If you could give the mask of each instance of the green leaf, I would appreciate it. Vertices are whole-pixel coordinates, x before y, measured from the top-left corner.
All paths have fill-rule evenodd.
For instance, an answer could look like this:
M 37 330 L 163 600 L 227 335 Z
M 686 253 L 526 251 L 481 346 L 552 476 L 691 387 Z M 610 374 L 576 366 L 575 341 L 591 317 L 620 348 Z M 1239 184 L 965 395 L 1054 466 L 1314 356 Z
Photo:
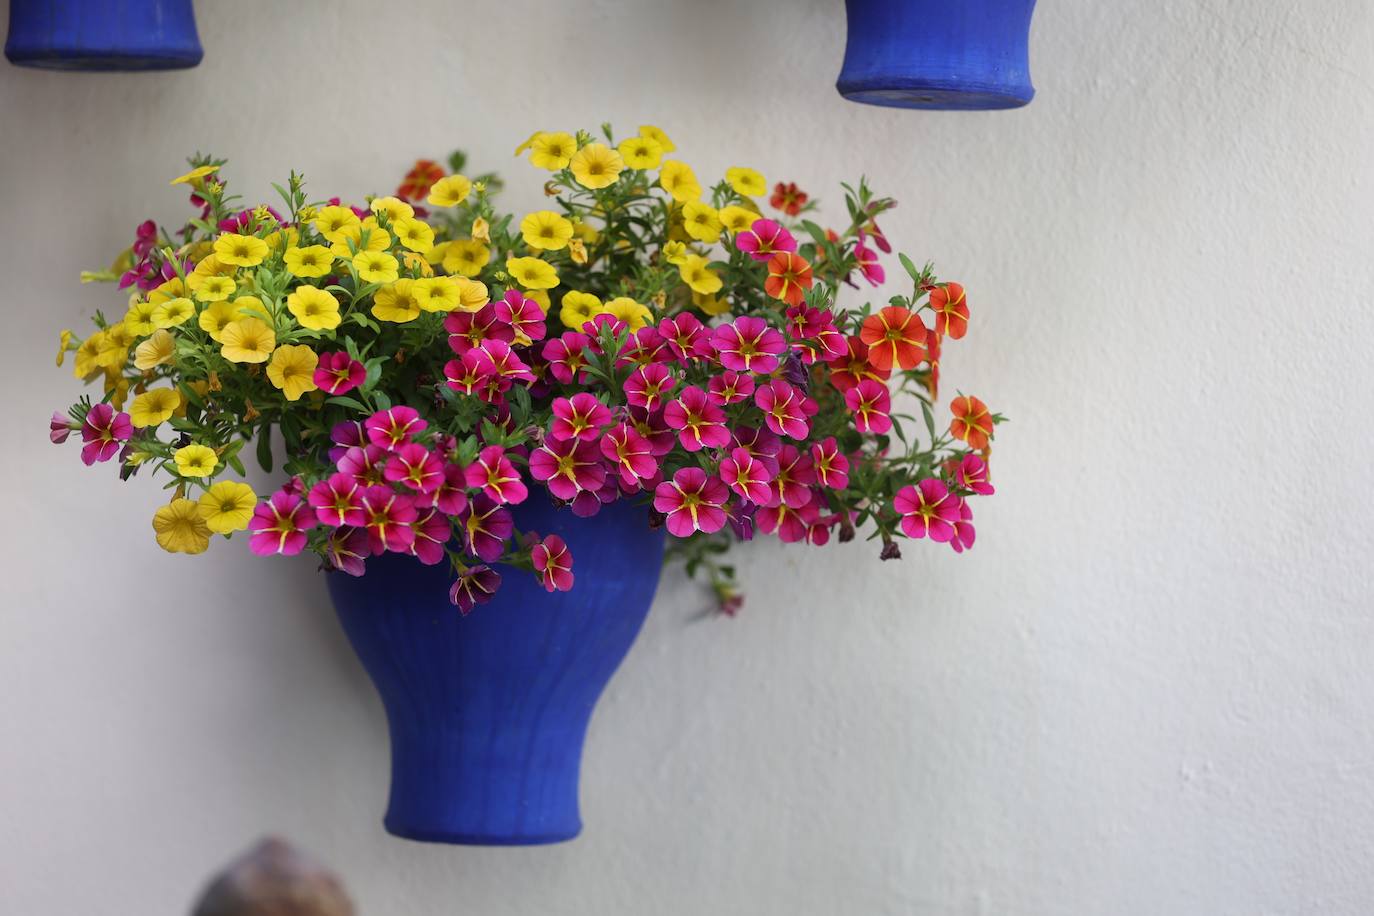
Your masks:
M 266 472 L 271 472 L 273 465 L 270 436 L 270 426 L 264 425 L 259 429 L 256 447 L 256 456 L 259 466 Z
M 921 274 L 910 259 L 905 253 L 899 253 L 899 259 L 903 267 L 914 282 L 919 282 Z
M 334 396 L 327 398 L 326 403 L 348 407 L 361 412 L 367 412 L 366 406 L 360 402 L 352 398 L 345 396 Z
M 936 438 L 934 417 L 931 406 L 922 399 L 920 402 L 926 428 L 933 444 Z

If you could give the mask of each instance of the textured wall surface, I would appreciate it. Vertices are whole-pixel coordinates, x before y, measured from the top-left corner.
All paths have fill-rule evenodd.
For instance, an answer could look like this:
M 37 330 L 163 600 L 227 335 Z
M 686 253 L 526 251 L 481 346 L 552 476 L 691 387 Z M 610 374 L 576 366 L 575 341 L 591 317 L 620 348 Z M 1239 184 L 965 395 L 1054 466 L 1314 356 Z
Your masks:
M 3 598 L 0 602 L 0 912 L 29 914 L 182 913 L 208 872 L 267 830 L 286 834 L 343 872 L 366 913 L 961 914 L 1357 914 L 1374 901 L 1374 583 L 1371 579 L 1374 235 L 1374 13 L 1363 0 L 1201 0 L 1138 4 L 1045 0 L 1031 42 L 1038 98 L 1023 111 L 980 114 L 901 112 L 846 104 L 832 91 L 845 37 L 840 0 L 434 3 L 199 3 L 205 64 L 182 74 L 91 76 L 0 68 L 0 273 L 4 286 Z M 105 265 L 145 216 L 180 219 L 185 198 L 166 183 L 197 148 L 228 156 L 238 189 L 260 198 L 295 165 L 319 194 L 388 191 L 413 158 L 466 147 L 476 168 L 504 168 L 515 180 L 505 202 L 520 213 L 538 202 L 538 173 L 509 154 L 531 129 L 658 122 L 703 177 L 744 163 L 822 194 L 838 219 L 837 181 L 863 174 L 903 203 L 884 226 L 901 247 L 969 287 L 972 334 L 946 350 L 945 379 L 1010 415 L 994 457 L 999 496 L 979 504 L 980 540 L 970 555 L 911 544 L 902 563 L 882 563 L 861 543 L 821 551 L 756 544 L 740 557 L 750 601 L 739 620 L 702 619 L 702 595 L 676 573 L 666 576 L 647 628 L 595 717 L 585 766 L 583 838 L 532 851 L 422 847 L 380 830 L 387 766 L 382 710 L 344 641 L 309 562 L 261 561 L 231 543 L 196 561 L 160 553 L 147 524 L 159 491 L 145 481 L 121 487 L 45 441 L 46 417 L 77 389 L 51 362 L 56 330 L 120 299 L 107 287 L 79 287 L 77 269 Z

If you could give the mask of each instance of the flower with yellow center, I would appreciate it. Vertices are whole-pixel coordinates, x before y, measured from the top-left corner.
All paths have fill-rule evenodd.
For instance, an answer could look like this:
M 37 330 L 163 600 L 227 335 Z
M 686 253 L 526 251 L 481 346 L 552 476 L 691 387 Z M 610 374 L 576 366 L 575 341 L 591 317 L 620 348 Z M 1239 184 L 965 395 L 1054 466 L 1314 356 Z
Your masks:
M 421 310 L 431 312 L 447 312 L 456 309 L 461 302 L 462 286 L 459 278 L 449 277 L 431 277 L 413 281 L 412 293 Z
M 536 130 L 529 135 L 527 139 L 517 146 L 514 152 L 514 156 L 518 157 L 533 145 L 537 138 L 541 136 L 543 132 Z
M 243 363 L 261 363 L 266 361 L 276 346 L 275 334 L 271 326 L 257 317 L 244 317 L 231 322 L 221 331 L 221 354 L 227 361 Z
M 477 275 L 490 260 L 491 254 L 489 247 L 474 239 L 456 240 L 450 244 L 442 262 L 443 267 L 448 273 L 471 277 Z
M 489 292 L 487 286 L 482 282 L 462 277 L 455 277 L 459 285 L 459 303 L 456 310 L 467 312 L 477 312 L 489 302 Z
M 216 453 L 210 448 L 204 445 L 192 443 L 176 450 L 173 455 L 177 472 L 181 477 L 196 478 L 204 478 L 212 475 L 219 462 Z
M 228 535 L 232 532 L 247 529 L 257 503 L 257 496 L 250 486 L 238 481 L 221 481 L 212 485 L 200 497 L 198 503 L 199 512 L 209 530 L 215 533 Z
M 283 392 L 289 401 L 296 401 L 306 392 L 315 391 L 318 387 L 314 380 L 314 374 L 318 364 L 318 357 L 308 346 L 287 344 L 279 347 L 275 350 L 265 372 L 272 384 Z
M 187 287 L 179 277 L 174 277 L 148 293 L 148 301 L 155 305 L 171 299 L 187 295 Z
M 573 224 L 560 214 L 549 210 L 541 210 L 529 214 L 522 220 L 520 227 L 523 239 L 530 248 L 538 250 L 559 250 L 566 247 L 573 234 Z
M 609 314 L 626 324 L 631 332 L 636 332 L 648 324 L 653 318 L 653 314 L 649 308 L 629 297 L 622 296 L 609 300 L 599 311 L 603 314 Z
M 753 169 L 745 167 L 732 167 L 727 169 L 725 178 L 735 192 L 744 197 L 753 197 L 763 194 L 767 189 L 767 184 L 763 174 Z
M 331 244 L 331 252 L 340 258 L 350 259 L 357 251 L 367 251 L 382 252 L 391 246 L 391 236 L 379 226 L 375 217 L 369 216 L 358 224 L 341 230 L 343 238 Z
M 331 293 L 313 286 L 303 284 L 295 289 L 287 298 L 287 308 L 303 327 L 312 330 L 332 330 L 340 324 L 341 318 L 338 301 Z
M 723 228 L 732 233 L 738 233 L 750 229 L 754 221 L 760 218 L 756 212 L 745 207 L 734 205 L 730 205 L 721 209 L 718 214 Z
M 619 144 L 617 149 L 627 166 L 634 169 L 648 169 L 657 168 L 662 160 L 663 148 L 657 141 L 650 137 L 639 136 L 626 139 Z
M 661 129 L 652 125 L 640 125 L 639 130 L 640 136 L 651 138 L 658 143 L 665 154 L 676 150 L 675 145 Z
M 270 246 L 263 240 L 252 236 L 233 233 L 224 233 L 215 242 L 214 251 L 220 262 L 241 267 L 249 267 L 258 266 L 268 255 Z
M 321 245 L 311 245 L 309 246 L 288 248 L 283 257 L 284 263 L 288 271 L 296 277 L 305 278 L 320 278 L 330 272 L 333 260 L 333 254 L 329 247 Z
M 164 550 L 173 553 L 200 554 L 208 548 L 210 532 L 196 502 L 183 498 L 177 498 L 157 510 L 152 520 L 157 542 Z
M 136 300 L 131 303 L 123 321 L 127 330 L 132 334 L 139 337 L 146 336 L 152 333 L 155 328 L 152 322 L 152 314 L 157 306 L 151 302 L 144 300 Z
M 404 323 L 414 320 L 421 312 L 421 308 L 413 289 L 415 281 L 408 279 L 400 279 L 376 291 L 371 311 L 372 315 L 380 320 L 396 323 Z
M 151 315 L 151 321 L 155 329 L 163 329 L 178 326 L 193 317 L 196 311 L 194 303 L 189 298 L 179 297 L 155 306 Z
M 471 192 L 472 184 L 469 179 L 459 173 L 442 178 L 431 186 L 427 201 L 431 206 L 442 207 L 450 207 L 462 203 Z
M 194 168 L 190 171 L 171 180 L 169 184 L 174 185 L 191 183 L 215 172 L 220 166 L 218 165 L 205 165 Z
M 557 171 L 566 167 L 577 150 L 575 137 L 565 132 L 539 133 L 531 143 L 531 161 L 534 166 L 553 171 Z
M 139 369 L 146 371 L 171 361 L 175 348 L 175 342 L 170 332 L 166 330 L 156 330 L 152 335 L 138 345 L 135 351 L 134 366 Z
M 684 263 L 687 256 L 687 252 L 686 245 L 680 241 L 669 241 L 662 246 L 662 256 L 663 260 L 670 264 L 677 265 Z
M 409 204 L 393 196 L 374 198 L 370 203 L 370 208 L 374 214 L 385 213 L 392 222 L 414 216 L 414 208 Z
M 400 243 L 406 248 L 419 253 L 427 252 L 434 244 L 434 231 L 429 225 L 421 220 L 411 217 L 402 217 L 393 221 L 393 228 Z
M 204 279 L 195 293 L 195 297 L 205 302 L 221 301 L 226 299 L 236 291 L 237 287 L 235 281 L 229 276 L 212 276 Z
M 142 428 L 154 427 L 170 418 L 181 405 L 181 395 L 175 388 L 157 388 L 145 392 L 136 396 L 130 409 L 130 419 L 134 427 Z
M 506 272 L 514 278 L 520 286 L 530 289 L 548 289 L 559 285 L 559 277 L 552 266 L 536 257 L 522 257 L 506 260 Z
M 659 178 L 660 184 L 679 204 L 697 200 L 701 197 L 702 189 L 692 169 L 687 164 L 677 160 L 670 160 L 663 162 Z
M 99 353 L 104 335 L 104 331 L 99 331 L 85 339 L 77 349 L 74 361 L 74 375 L 78 378 L 84 378 L 98 371 L 100 367 L 96 364 L 95 360 Z
M 186 287 L 193 293 L 198 292 L 206 280 L 211 277 L 232 277 L 236 272 L 238 268 L 234 265 L 222 262 L 217 256 L 212 253 L 200 261 L 186 279 Z
M 359 277 L 368 283 L 390 283 L 397 280 L 399 275 L 398 268 L 399 264 L 395 257 L 383 251 L 360 251 L 353 258 L 352 263 Z
M 718 240 L 723 228 L 716 209 L 706 204 L 694 200 L 683 205 L 682 215 L 686 232 L 697 240 L 710 243 Z
M 336 205 L 323 207 L 317 214 L 313 223 L 316 230 L 319 234 L 332 243 L 346 242 L 347 230 L 359 226 L 361 222 L 359 218 L 350 208 Z
M 580 331 L 585 323 L 602 311 L 602 304 L 599 298 L 592 294 L 580 291 L 570 291 L 565 293 L 561 301 L 562 305 L 559 315 L 560 320 L 564 326 L 570 329 Z
M 100 336 L 99 344 L 94 363 L 101 368 L 113 368 L 121 366 L 127 361 L 129 348 L 134 344 L 133 337 L 125 328 L 121 321 L 107 328 Z
M 606 187 L 614 183 L 625 166 L 624 162 L 619 153 L 600 143 L 591 143 L 578 150 L 569 163 L 573 175 L 579 184 L 593 190 Z
M 709 295 L 719 291 L 722 287 L 723 283 L 719 275 L 707 267 L 709 263 L 707 258 L 693 254 L 686 256 L 682 263 L 678 265 L 680 274 L 683 280 L 695 292 Z
M 226 326 L 240 317 L 238 305 L 227 301 L 220 301 L 209 304 L 200 314 L 198 320 L 199 327 L 208 334 L 215 342 L 222 342 L 221 334 Z

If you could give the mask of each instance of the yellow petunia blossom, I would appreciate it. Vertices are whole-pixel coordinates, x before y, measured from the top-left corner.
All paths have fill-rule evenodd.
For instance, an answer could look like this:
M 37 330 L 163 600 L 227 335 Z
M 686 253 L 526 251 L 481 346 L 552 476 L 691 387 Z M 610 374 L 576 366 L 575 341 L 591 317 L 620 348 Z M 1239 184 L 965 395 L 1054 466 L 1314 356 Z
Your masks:
M 210 532 L 196 502 L 183 498 L 177 498 L 157 510 L 152 520 L 157 542 L 165 550 L 173 553 L 200 554 L 208 548 Z
M 404 247 L 412 251 L 423 253 L 428 251 L 434 245 L 434 231 L 428 224 L 421 220 L 411 217 L 402 217 L 393 221 L 392 227 L 395 232 L 397 239 Z
M 233 233 L 224 233 L 216 241 L 214 245 L 215 254 L 221 262 L 242 267 L 253 267 L 265 260 L 269 253 L 269 245 L 263 240 L 252 236 Z
M 631 168 L 640 170 L 657 168 L 661 161 L 664 150 L 657 140 L 650 137 L 639 136 L 630 138 L 623 141 L 618 145 L 617 149 L 627 166 Z
M 276 346 L 275 334 L 271 326 L 256 317 L 244 317 L 231 322 L 221 331 L 221 354 L 227 361 L 245 363 L 261 363 L 266 361 Z
M 695 201 L 691 201 L 683 205 L 682 215 L 685 231 L 692 237 L 700 241 L 712 243 L 719 239 L 722 229 L 722 225 L 716 210 L 707 204 Z
M 105 372 L 104 385 L 104 393 L 114 410 L 122 410 L 130 387 L 130 381 L 116 370 L 110 369 Z
M 506 271 L 523 287 L 530 289 L 547 289 L 555 287 L 559 284 L 559 278 L 553 266 L 535 257 L 510 258 L 506 263 Z
M 136 396 L 130 409 L 130 420 L 135 427 L 143 428 L 156 426 L 170 418 L 181 405 L 181 395 L 175 388 L 157 388 L 145 392 Z
M 687 256 L 687 251 L 685 243 L 678 241 L 669 241 L 662 246 L 662 256 L 663 260 L 670 264 L 677 265 L 684 263 Z
M 303 284 L 288 295 L 286 303 L 288 309 L 302 327 L 312 330 L 332 330 L 340 324 L 341 318 L 338 301 L 331 293 L 313 286 Z
M 134 338 L 125 327 L 121 321 L 108 327 L 100 336 L 100 342 L 95 361 L 98 366 L 105 368 L 112 368 L 121 366 L 127 361 L 129 348 L 134 345 Z
M 588 256 L 584 242 L 578 238 L 574 238 L 568 241 L 569 256 L 573 263 L 580 265 L 585 265 L 588 261 Z
M 759 216 L 756 212 L 742 206 L 730 205 L 721 209 L 718 214 L 722 227 L 732 233 L 738 233 L 749 229 Z
M 471 181 L 461 174 L 454 174 L 442 178 L 431 186 L 427 201 L 431 206 L 442 207 L 450 207 L 460 204 L 469 196 L 472 186 Z
M 599 189 L 614 184 L 625 165 L 619 153 L 600 143 L 591 143 L 578 150 L 569 163 L 573 175 L 579 184 L 590 189 Z
M 317 232 L 332 243 L 341 243 L 347 241 L 347 231 L 360 225 L 361 220 L 350 208 L 336 205 L 331 205 L 321 209 L 316 216 L 313 224 Z
M 406 270 L 417 272 L 423 277 L 433 277 L 435 272 L 428 259 L 429 253 L 428 251 L 423 254 L 412 251 L 400 251 L 399 257 Z
M 490 249 L 475 238 L 451 242 L 441 264 L 447 273 L 471 277 L 479 274 L 483 267 L 489 263 L 491 255 Z
M 692 299 L 694 305 L 707 315 L 712 316 L 722 314 L 730 310 L 730 304 L 725 300 L 712 295 L 693 292 Z
M 155 305 L 171 299 L 187 295 L 187 287 L 179 277 L 173 277 L 148 293 L 148 301 Z
M 709 269 L 707 258 L 690 253 L 678 267 L 682 278 L 694 292 L 705 294 L 712 294 L 720 290 L 723 284 L 722 280 L 718 274 Z
M 211 253 L 200 261 L 186 279 L 186 287 L 193 293 L 198 292 L 206 280 L 211 277 L 232 277 L 238 269 L 235 265 L 222 262 L 215 254 Z
M 640 136 L 651 138 L 659 144 L 665 154 L 676 150 L 675 145 L 661 129 L 652 125 L 640 125 L 639 130 Z
M 250 486 L 238 481 L 221 481 L 211 485 L 198 501 L 199 512 L 209 530 L 219 535 L 247 529 L 257 503 L 257 496 Z
M 393 223 L 401 219 L 414 218 L 414 207 L 394 196 L 386 196 L 373 199 L 370 203 L 370 208 L 374 214 L 385 213 Z
M 236 318 L 249 317 L 257 317 L 270 324 L 275 320 L 260 298 L 253 296 L 240 296 L 232 300 L 232 305 L 236 310 Z
M 317 278 L 325 276 L 332 269 L 333 254 L 328 247 L 321 245 L 312 245 L 304 247 L 289 247 L 282 258 L 288 271 L 296 277 L 305 278 Z
M 175 350 L 175 342 L 170 332 L 166 330 L 156 330 L 153 334 L 137 346 L 135 353 L 134 366 L 139 369 L 145 371 L 171 361 Z
M 223 276 L 212 276 L 204 279 L 194 294 L 197 299 L 206 302 L 222 301 L 226 299 L 236 291 L 237 285 L 231 277 Z
M 577 151 L 575 137 L 563 131 L 537 134 L 531 143 L 531 161 L 533 165 L 552 171 L 557 171 L 568 166 L 572 157 Z
M 528 214 L 521 222 L 520 227 L 523 239 L 530 248 L 538 250 L 559 250 L 567 246 L 573 234 L 573 224 L 560 214 L 549 210 L 542 210 Z
M 392 240 L 390 234 L 380 227 L 375 217 L 370 216 L 355 225 L 341 230 L 342 240 L 331 243 L 331 251 L 339 258 L 350 258 L 358 251 L 385 251 L 390 247 Z
M 59 341 L 59 346 L 56 358 L 56 365 L 59 367 L 63 365 L 65 359 L 65 355 L 69 350 L 73 349 L 72 342 L 74 338 L 74 332 L 69 329 L 64 329 L 60 332 Z M 125 322 L 127 327 L 128 321 L 126 316 Z
M 380 251 L 360 251 L 353 259 L 352 263 L 360 278 L 369 283 L 390 283 L 397 280 L 399 275 L 397 258 L 387 253 Z
M 190 298 L 180 297 L 160 304 L 154 307 L 151 316 L 151 322 L 155 329 L 165 329 L 180 325 L 195 315 L 196 311 L 195 306 Z
M 668 160 L 663 163 L 660 172 L 659 183 L 677 202 L 684 203 L 697 200 L 701 197 L 702 189 L 689 165 L 677 160 Z
M 396 323 L 405 323 L 413 320 L 421 314 L 421 307 L 413 289 L 415 281 L 408 279 L 400 279 L 376 291 L 371 314 L 380 320 Z
M 725 177 L 730 186 L 739 194 L 744 197 L 753 197 L 763 194 L 767 189 L 767 184 L 763 175 L 756 170 L 745 167 L 732 167 L 727 169 Z
M 238 305 L 227 301 L 220 301 L 209 304 L 200 314 L 198 320 L 199 327 L 208 334 L 215 342 L 222 342 L 221 333 L 227 325 L 240 317 Z
M 543 314 L 547 315 L 550 307 L 550 298 L 547 290 L 527 290 L 522 292 L 526 298 L 536 303 Z
M 413 281 L 412 294 L 422 310 L 430 312 L 447 312 L 456 309 L 460 305 L 462 290 L 460 278 L 448 277 L 432 277 Z
M 296 401 L 306 392 L 315 391 L 318 387 L 314 380 L 314 374 L 318 364 L 318 356 L 308 346 L 287 344 L 279 347 L 275 350 L 265 372 L 272 384 L 283 392 L 289 401 Z
M 194 443 L 175 450 L 173 457 L 177 472 L 181 477 L 196 478 L 204 478 L 212 475 L 219 462 L 218 458 L 213 449 L 203 445 Z
M 601 313 L 612 315 L 626 324 L 631 332 L 636 332 L 653 320 L 653 313 L 648 307 L 629 297 L 622 296 L 610 300 L 601 308 Z
M 488 288 L 485 284 L 479 281 L 461 277 L 456 277 L 460 292 L 457 310 L 465 312 L 477 312 L 490 301 Z
M 220 166 L 216 165 L 203 165 L 195 168 L 188 172 L 173 179 L 169 183 L 170 185 L 187 184 L 211 174 L 218 170 Z
M 490 244 L 489 224 L 487 220 L 481 217 L 474 218 L 471 233 L 471 238 L 479 242 L 486 244 Z
M 135 300 L 129 307 L 123 320 L 127 330 L 136 337 L 142 337 L 152 333 L 155 329 L 152 320 L 152 314 L 157 306 L 152 302 L 144 300 Z
M 517 146 L 514 152 L 514 156 L 518 157 L 533 145 L 536 140 L 541 136 L 543 132 L 536 130 L 529 135 L 527 139 Z
M 96 363 L 96 359 L 100 351 L 104 332 L 96 332 L 82 342 L 77 348 L 74 363 L 74 374 L 76 378 L 85 378 L 100 370 Z
M 599 298 L 592 294 L 580 291 L 570 291 L 565 293 L 561 301 L 562 305 L 559 315 L 559 319 L 566 328 L 580 331 L 584 324 L 602 311 L 602 304 Z

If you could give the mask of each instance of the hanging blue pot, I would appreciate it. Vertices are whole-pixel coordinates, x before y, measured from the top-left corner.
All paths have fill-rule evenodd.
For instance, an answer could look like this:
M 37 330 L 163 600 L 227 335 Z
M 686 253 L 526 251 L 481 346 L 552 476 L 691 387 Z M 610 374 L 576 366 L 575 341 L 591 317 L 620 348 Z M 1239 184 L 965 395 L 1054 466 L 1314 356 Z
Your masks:
M 199 64 L 203 54 L 196 29 L 191 0 L 11 0 L 8 37 L 4 55 L 16 65 L 53 69 L 96 71 L 136 71 L 189 68 Z
M 579 834 L 578 781 L 584 735 L 596 700 L 632 644 L 650 607 L 662 567 L 665 532 L 648 528 L 648 510 L 625 499 L 605 507 L 593 518 L 581 518 L 555 508 L 541 489 L 533 486 L 528 500 L 514 509 L 518 531 L 561 535 L 572 552 L 575 585 L 569 592 L 547 593 L 530 572 L 499 567 L 503 580 L 495 598 L 462 617 L 448 599 L 452 574 L 446 564 L 430 567 L 395 553 L 369 559 L 364 577 L 328 574 L 329 590 L 343 627 L 382 699 L 390 727 L 392 770 L 386 829 L 395 835 L 422 841 L 488 845 L 529 845 L 564 841 Z
M 948 110 L 1014 108 L 1027 104 L 1033 96 L 1028 59 L 1028 37 L 1035 0 L 846 0 L 848 33 L 844 62 L 836 87 L 849 100 L 884 106 Z

